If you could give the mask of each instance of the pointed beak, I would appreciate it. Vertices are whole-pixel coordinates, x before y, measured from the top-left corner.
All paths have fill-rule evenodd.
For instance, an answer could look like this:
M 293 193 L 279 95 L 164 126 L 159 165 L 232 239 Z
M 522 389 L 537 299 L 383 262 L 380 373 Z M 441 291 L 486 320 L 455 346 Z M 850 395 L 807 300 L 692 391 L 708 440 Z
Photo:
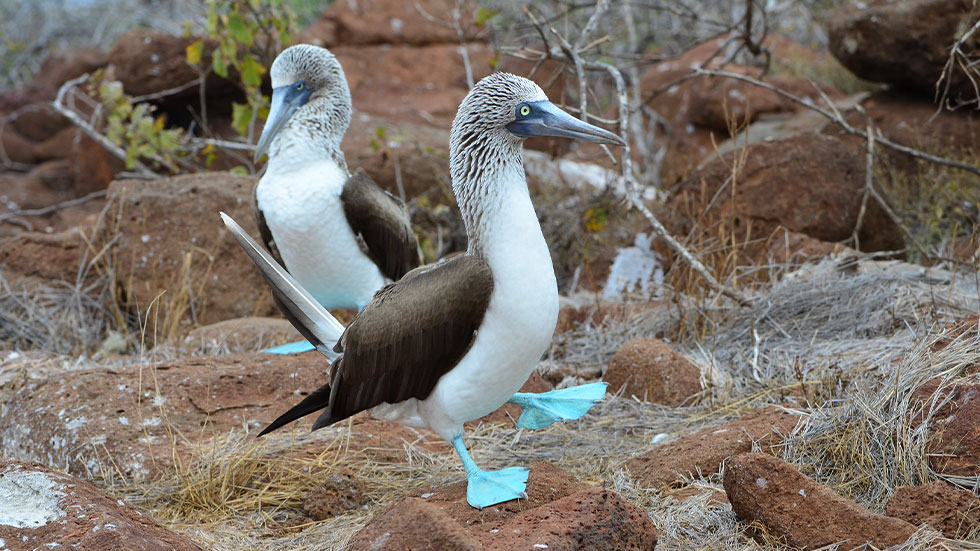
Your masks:
M 266 153 L 273 140 L 297 110 L 308 101 L 311 91 L 307 86 L 297 89 L 297 83 L 273 89 L 270 111 L 254 153 L 254 161 L 258 161 L 261 156 Z
M 536 136 L 550 136 L 584 140 L 607 145 L 626 145 L 625 141 L 616 134 L 584 122 L 566 113 L 549 101 L 540 101 L 529 104 L 532 112 L 526 117 L 521 118 L 507 125 L 507 129 L 517 136 L 524 138 Z

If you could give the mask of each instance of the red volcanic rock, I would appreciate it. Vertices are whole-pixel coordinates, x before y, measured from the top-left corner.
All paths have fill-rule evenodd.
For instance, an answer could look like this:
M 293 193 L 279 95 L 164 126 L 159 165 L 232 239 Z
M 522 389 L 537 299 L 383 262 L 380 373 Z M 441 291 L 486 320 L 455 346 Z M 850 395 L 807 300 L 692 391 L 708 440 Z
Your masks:
M 27 232 L 5 238 L 0 240 L 0 264 L 6 277 L 15 276 L 37 278 L 48 282 L 55 281 L 74 282 L 79 272 L 80 265 L 85 249 L 85 244 L 78 230 L 68 230 L 60 233 L 50 234 L 39 232 Z
M 47 102 L 31 104 L 21 108 L 12 116 L 8 122 L 19 134 L 30 140 L 37 142 L 45 140 L 71 124 L 69 120 L 59 113 Z
M 34 84 L 46 89 L 57 90 L 64 82 L 91 72 L 106 65 L 108 61 L 107 53 L 95 48 L 73 48 L 71 49 L 52 53 L 45 59 L 34 79 Z
M 257 235 L 251 197 L 256 178 L 225 173 L 205 173 L 150 181 L 124 180 L 112 182 L 108 192 L 109 214 L 99 232 L 99 244 L 116 239 L 112 251 L 115 273 L 127 307 L 144 312 L 154 300 L 161 311 L 189 320 L 192 310 L 184 301 L 193 297 L 196 322 L 204 324 L 251 315 L 268 315 L 276 311 L 269 290 L 251 261 L 225 229 L 218 216 L 219 210 L 228 213 L 252 235 Z M 146 335 L 155 334 L 151 323 Z
M 603 380 L 609 383 L 610 392 L 615 393 L 625 386 L 625 396 L 633 396 L 654 403 L 660 403 L 673 406 L 679 406 L 701 391 L 700 370 L 688 360 L 665 343 L 657 339 L 634 339 L 623 344 L 610 362 L 608 368 L 603 376 Z
M 829 25 L 829 47 L 834 56 L 859 77 L 870 81 L 885 82 L 921 93 L 930 100 L 936 92 L 936 84 L 948 59 L 951 45 L 976 22 L 976 15 L 971 16 L 971 0 L 910 0 L 894 1 L 878 0 L 859 7 L 849 6 L 834 14 Z M 976 99 L 976 95 L 965 74 L 957 68 L 953 73 L 951 85 L 954 96 Z M 975 37 L 964 46 L 964 51 L 975 51 L 980 43 L 980 37 Z
M 314 36 L 326 46 L 343 45 L 397 44 L 427 45 L 437 43 L 459 43 L 459 38 L 456 29 L 452 27 L 453 19 L 452 15 L 457 6 L 455 0 L 421 0 L 417 2 L 403 2 L 395 0 L 360 0 L 356 2 L 334 2 L 323 14 L 320 21 L 315 24 Z M 475 25 L 475 13 L 463 12 L 459 14 L 464 40 L 471 40 L 483 34 L 485 29 Z M 449 24 L 441 24 L 430 19 L 435 19 Z
M 442 129 L 448 129 L 460 103 L 468 91 L 464 61 L 459 52 L 460 44 L 433 44 L 422 46 L 339 46 L 331 49 L 344 69 L 351 91 L 354 110 L 377 116 L 430 125 Z M 474 82 L 493 71 L 491 64 L 495 54 L 486 43 L 473 42 L 466 45 Z
M 480 510 L 473 509 L 465 501 L 466 481 L 448 486 L 423 490 L 401 500 L 375 516 L 351 541 L 351 550 L 384 549 L 452 549 L 480 551 L 546 548 L 552 550 L 592 549 L 615 550 L 653 550 L 656 544 L 656 531 L 647 514 L 609 490 L 585 486 L 549 463 L 539 463 L 532 466 L 528 483 L 528 499 L 508 502 Z
M 762 142 L 749 145 L 745 151 L 745 162 L 739 171 L 734 189 L 726 189 L 725 200 L 715 202 L 708 214 L 718 219 L 728 220 L 733 227 L 753 236 L 765 236 L 780 227 L 828 242 L 845 240 L 852 235 L 860 208 L 865 176 L 865 157 L 836 138 L 811 133 L 773 142 Z M 734 155 L 744 155 L 741 150 L 712 160 L 674 188 L 668 206 L 674 212 L 693 212 L 701 210 L 731 176 Z M 875 202 L 869 201 L 859 236 L 862 249 L 869 251 L 902 249 L 905 245 L 900 229 Z M 690 220 L 678 221 L 678 232 L 685 235 L 689 230 Z
M 911 421 L 916 425 L 928 414 L 929 424 L 928 429 L 929 435 L 926 447 L 931 467 L 938 473 L 949 475 L 972 477 L 980 474 L 980 433 L 977 429 L 980 424 L 980 385 L 955 383 L 942 385 L 941 381 L 935 379 L 925 383 L 913 392 L 912 403 L 921 405 L 921 412 Z
M 885 504 L 888 516 L 899 518 L 917 526 L 928 524 L 950 538 L 962 538 L 980 525 L 980 499 L 972 492 L 938 480 L 922 486 L 900 486 Z
M 366 499 L 363 484 L 354 472 L 346 468 L 330 476 L 321 484 L 309 490 L 303 500 L 303 511 L 311 519 L 318 521 L 333 517 L 359 507 L 365 503 Z
M 142 479 L 168 467 L 175 451 L 184 454 L 189 439 L 201 439 L 246 426 L 257 429 L 276 418 L 285 408 L 322 384 L 327 363 L 318 352 L 291 356 L 251 354 L 193 358 L 155 364 L 106 369 L 102 368 L 62 373 L 27 382 L 0 411 L 0 440 L 8 457 L 41 462 L 79 476 L 98 476 L 106 466 L 128 478 Z
M 147 514 L 106 495 L 89 483 L 38 465 L 0 458 L 0 539 L 5 549 L 18 550 L 50 549 L 54 548 L 84 551 L 201 551 L 199 547 L 184 536 L 171 532 Z
M 660 487 L 668 485 L 681 478 L 699 473 L 708 476 L 718 471 L 722 463 L 734 455 L 751 451 L 753 442 L 757 442 L 763 451 L 770 452 L 792 433 L 799 420 L 799 416 L 775 407 L 770 407 L 723 425 L 708 428 L 656 446 L 650 451 L 629 460 L 626 465 L 634 477 L 647 487 Z
M 745 524 L 760 523 L 771 536 L 784 539 L 791 546 L 811 549 L 844 542 L 840 549 L 862 548 L 867 543 L 882 548 L 905 543 L 917 528 L 901 519 L 874 514 L 856 503 L 842 498 L 832 490 L 805 476 L 788 463 L 769 455 L 748 453 L 736 456 L 727 463 L 724 478 L 724 488 L 735 513 Z

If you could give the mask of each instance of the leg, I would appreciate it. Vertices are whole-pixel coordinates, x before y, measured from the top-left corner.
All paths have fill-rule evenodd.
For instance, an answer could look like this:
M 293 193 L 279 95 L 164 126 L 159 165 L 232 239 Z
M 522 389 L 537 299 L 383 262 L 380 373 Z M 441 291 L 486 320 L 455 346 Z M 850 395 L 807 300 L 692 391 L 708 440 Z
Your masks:
M 316 348 L 310 343 L 304 340 L 285 344 L 280 346 L 262 350 L 263 353 L 286 355 L 290 355 L 315 350 Z
M 467 477 L 467 501 L 471 506 L 479 509 L 515 499 L 526 498 L 526 484 L 529 474 L 528 470 L 522 467 L 513 467 L 497 471 L 483 471 L 478 468 L 467 451 L 461 437 L 457 435 L 451 442 L 461 458 Z
M 597 382 L 538 394 L 532 393 L 517 393 L 507 401 L 523 408 L 523 411 L 517 423 L 518 428 L 541 429 L 557 421 L 578 419 L 583 416 L 604 396 L 607 384 L 603 382 Z

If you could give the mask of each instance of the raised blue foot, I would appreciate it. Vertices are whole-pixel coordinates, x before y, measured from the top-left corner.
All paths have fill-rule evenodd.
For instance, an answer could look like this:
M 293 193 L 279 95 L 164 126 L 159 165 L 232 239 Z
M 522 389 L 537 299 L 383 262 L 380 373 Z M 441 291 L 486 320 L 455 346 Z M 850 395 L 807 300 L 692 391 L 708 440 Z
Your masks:
M 469 505 L 479 509 L 508 501 L 527 497 L 526 488 L 529 472 L 525 467 L 512 467 L 497 471 L 482 471 L 475 464 L 466 449 L 460 436 L 452 440 L 452 444 L 459 454 L 465 469 L 467 477 L 467 501 Z
M 314 350 L 316 349 L 312 344 L 304 340 L 302 341 L 298 341 L 267 349 L 262 350 L 263 353 L 286 355 L 291 355 Z
M 598 382 L 541 393 L 517 393 L 507 401 L 522 407 L 523 411 L 517 422 L 518 428 L 539 429 L 558 421 L 578 419 L 586 414 L 605 394 L 607 383 L 603 382 Z

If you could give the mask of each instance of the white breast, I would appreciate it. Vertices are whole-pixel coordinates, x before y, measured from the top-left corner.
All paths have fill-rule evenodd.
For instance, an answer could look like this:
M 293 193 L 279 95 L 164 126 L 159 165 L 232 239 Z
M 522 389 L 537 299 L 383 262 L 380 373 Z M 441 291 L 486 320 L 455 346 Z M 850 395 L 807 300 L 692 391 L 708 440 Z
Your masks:
M 419 412 L 428 425 L 446 439 L 451 439 L 464 422 L 479 418 L 498 408 L 523 385 L 550 344 L 558 316 L 558 291 L 550 255 L 526 189 L 521 192 L 507 194 L 491 215 L 500 221 L 486 220 L 485 254 L 495 280 L 489 306 L 472 347 L 456 367 L 440 379 L 432 394 L 419 404 Z
M 288 171 L 280 169 L 266 173 L 258 184 L 257 200 L 287 269 L 325 308 L 361 308 L 371 300 L 373 293 L 385 283 L 385 279 L 375 264 L 363 253 L 343 211 L 340 196 L 348 176 L 334 161 L 322 160 L 317 162 L 307 163 L 297 170 Z

